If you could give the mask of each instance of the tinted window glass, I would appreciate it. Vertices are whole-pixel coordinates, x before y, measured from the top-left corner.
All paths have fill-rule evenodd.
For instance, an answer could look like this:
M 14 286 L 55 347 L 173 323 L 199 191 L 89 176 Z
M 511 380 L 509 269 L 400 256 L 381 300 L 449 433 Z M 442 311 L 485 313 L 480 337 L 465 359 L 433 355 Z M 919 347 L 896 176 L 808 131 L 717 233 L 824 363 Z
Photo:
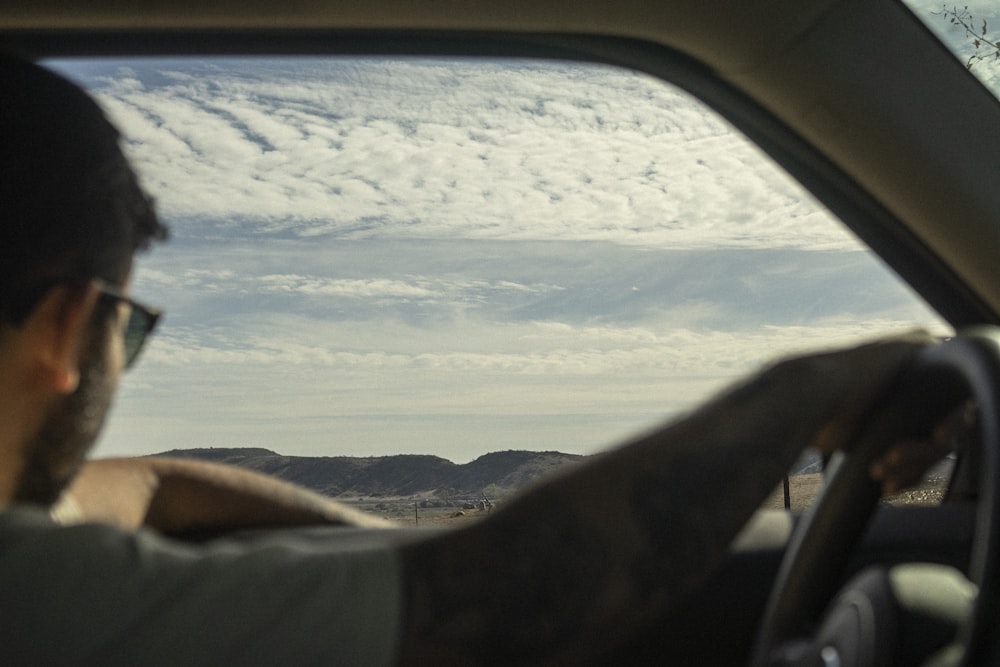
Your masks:
M 528 449 L 590 454 L 693 406 L 714 390 L 776 355 L 918 326 L 949 330 L 832 217 L 716 115 L 683 93 L 641 74 L 598 66 L 516 61 L 361 59 L 173 60 L 52 62 L 91 89 L 126 134 L 128 149 L 173 231 L 172 241 L 141 260 L 132 290 L 138 297 L 166 308 L 164 324 L 130 375 L 97 455 L 143 454 L 183 447 L 265 447 L 285 454 L 332 455 L 435 454 L 459 463 L 498 449 Z

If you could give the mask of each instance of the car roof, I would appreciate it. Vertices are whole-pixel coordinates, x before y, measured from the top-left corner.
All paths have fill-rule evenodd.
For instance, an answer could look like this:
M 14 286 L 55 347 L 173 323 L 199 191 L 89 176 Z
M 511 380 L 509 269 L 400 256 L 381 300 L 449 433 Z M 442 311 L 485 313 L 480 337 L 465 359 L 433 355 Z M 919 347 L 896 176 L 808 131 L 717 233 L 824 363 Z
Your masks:
M 502 3 L 479 0 L 286 0 L 149 0 L 139 3 L 116 0 L 34 0 L 0 8 L 0 47 L 38 57 L 75 54 L 226 52 L 312 52 L 528 55 L 592 59 L 630 66 L 672 80 L 716 107 L 811 189 L 952 324 L 1000 323 L 1000 282 L 993 277 L 1000 246 L 1000 189 L 994 185 L 1000 172 L 995 156 L 1000 155 L 1000 104 L 901 3 L 891 0 L 776 0 L 735 4 L 725 0 L 512 0 Z

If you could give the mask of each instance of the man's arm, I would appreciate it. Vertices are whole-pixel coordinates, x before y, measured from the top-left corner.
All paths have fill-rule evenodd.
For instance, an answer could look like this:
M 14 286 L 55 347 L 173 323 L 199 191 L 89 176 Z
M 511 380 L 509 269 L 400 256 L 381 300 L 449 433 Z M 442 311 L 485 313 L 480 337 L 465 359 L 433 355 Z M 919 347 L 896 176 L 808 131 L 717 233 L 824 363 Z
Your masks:
M 127 530 L 145 526 L 167 533 L 247 527 L 328 524 L 371 527 L 392 526 L 389 522 L 350 508 L 312 491 L 268 476 L 232 466 L 195 460 L 157 457 L 101 459 L 87 462 L 53 508 L 52 515 L 61 522 L 103 521 Z
M 929 339 L 921 336 L 915 340 L 879 343 L 847 351 L 780 362 L 684 419 L 603 456 L 520 497 L 501 512 L 471 528 L 407 546 L 402 551 L 406 608 L 400 658 L 407 664 L 458 664 L 492 662 L 499 664 L 584 664 L 629 638 L 627 632 L 645 628 L 691 593 L 722 559 L 732 539 L 806 446 L 813 444 L 826 453 L 849 444 L 864 413 Z

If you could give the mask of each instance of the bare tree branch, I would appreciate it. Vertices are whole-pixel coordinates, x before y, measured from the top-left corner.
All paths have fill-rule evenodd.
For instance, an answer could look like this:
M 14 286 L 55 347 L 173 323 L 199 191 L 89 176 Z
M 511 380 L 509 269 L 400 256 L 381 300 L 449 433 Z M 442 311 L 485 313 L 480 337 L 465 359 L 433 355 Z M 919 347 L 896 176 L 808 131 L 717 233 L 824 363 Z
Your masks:
M 967 37 L 971 40 L 975 52 L 966 60 L 966 67 L 971 70 L 976 64 L 989 59 L 1000 60 L 1000 40 L 994 39 L 990 32 L 987 21 L 982 19 L 981 26 L 977 28 L 978 22 L 967 6 L 959 8 L 955 5 L 950 6 L 944 5 L 941 11 L 933 13 L 942 17 L 951 24 L 962 29 Z

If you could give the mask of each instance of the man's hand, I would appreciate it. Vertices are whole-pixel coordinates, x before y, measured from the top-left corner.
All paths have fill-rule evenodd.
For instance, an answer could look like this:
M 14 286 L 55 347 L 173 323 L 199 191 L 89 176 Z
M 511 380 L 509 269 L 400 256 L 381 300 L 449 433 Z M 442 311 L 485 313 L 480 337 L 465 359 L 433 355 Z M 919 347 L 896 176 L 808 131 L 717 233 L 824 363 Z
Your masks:
M 307 489 L 262 474 L 231 466 L 194 460 L 153 457 L 104 459 L 87 462 L 52 510 L 53 517 L 63 522 L 102 521 L 130 530 L 145 526 L 167 533 L 182 533 L 188 531 L 212 531 L 240 528 L 319 524 L 373 527 L 385 527 L 393 525 L 373 516 L 352 509 Z
M 907 439 L 892 443 L 880 457 L 873 462 L 870 471 L 872 478 L 881 484 L 881 489 L 884 496 L 894 495 L 919 482 L 926 471 L 938 461 L 955 449 L 955 443 L 962 440 L 974 422 L 973 412 L 968 405 L 964 405 L 951 413 L 935 427 L 927 437 L 920 439 Z
M 831 380 L 846 373 L 859 373 L 856 391 L 849 395 L 830 420 L 819 428 L 810 445 L 827 457 L 839 450 L 850 451 L 873 404 L 888 387 L 881 381 L 872 381 L 876 377 L 892 378 L 885 370 L 897 363 L 897 354 L 908 354 L 907 347 L 911 341 L 918 344 L 930 342 L 930 338 L 918 332 L 903 337 L 880 341 L 849 350 L 832 353 L 828 358 L 835 361 L 839 369 L 830 371 Z M 883 453 L 872 463 L 870 470 L 871 478 L 880 483 L 882 495 L 894 495 L 920 481 L 923 475 L 933 464 L 952 451 L 957 437 L 969 428 L 973 415 L 968 405 L 963 405 L 945 416 L 924 435 L 899 439 L 887 444 Z M 789 363 L 813 363 L 813 359 L 823 359 L 825 355 L 793 359 Z

